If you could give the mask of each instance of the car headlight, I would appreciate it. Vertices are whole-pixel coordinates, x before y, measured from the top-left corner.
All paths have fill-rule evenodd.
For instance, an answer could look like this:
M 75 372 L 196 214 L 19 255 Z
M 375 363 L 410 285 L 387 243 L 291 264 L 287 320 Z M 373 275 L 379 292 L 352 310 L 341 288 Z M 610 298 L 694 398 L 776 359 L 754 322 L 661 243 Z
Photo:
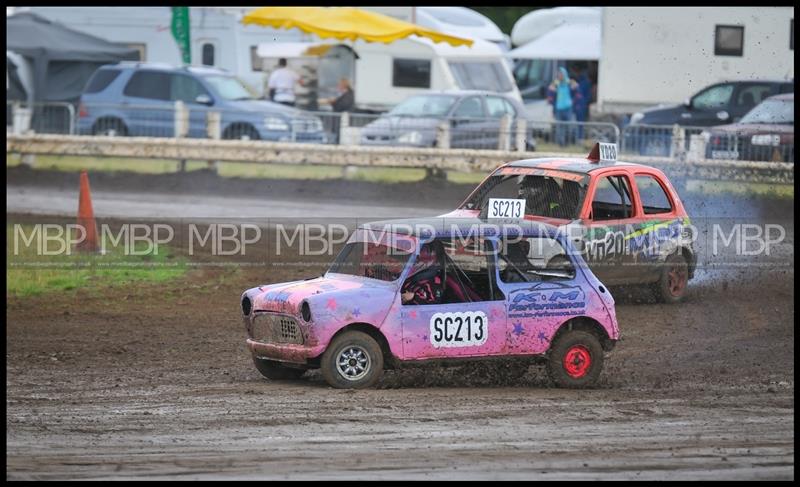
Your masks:
M 632 115 L 630 120 L 630 124 L 635 124 L 639 122 L 644 118 L 644 114 L 640 112 L 637 112 Z
M 422 134 L 417 131 L 411 131 L 413 132 L 408 132 L 400 136 L 397 140 L 399 143 L 418 144 L 422 141 Z
M 269 116 L 264 119 L 264 126 L 267 130 L 284 131 L 289 131 L 289 126 L 283 119 L 276 117 Z
M 323 130 L 323 126 L 322 121 L 318 119 L 313 119 L 315 120 L 311 121 L 309 125 L 311 129 L 311 131 L 316 132 L 322 131 Z
M 752 136 L 751 141 L 752 145 L 771 146 L 780 146 L 780 135 L 761 134 L 763 135 L 756 135 Z

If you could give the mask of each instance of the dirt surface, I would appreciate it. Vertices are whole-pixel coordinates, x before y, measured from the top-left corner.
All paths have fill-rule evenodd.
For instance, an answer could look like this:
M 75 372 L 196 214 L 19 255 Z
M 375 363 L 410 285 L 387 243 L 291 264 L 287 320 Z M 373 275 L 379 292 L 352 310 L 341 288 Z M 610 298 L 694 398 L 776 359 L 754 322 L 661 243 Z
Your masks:
M 7 301 L 7 479 L 195 479 L 199 478 L 386 479 L 794 479 L 794 271 L 792 267 L 732 269 L 691 281 L 688 300 L 680 305 L 656 305 L 646 292 L 614 289 L 622 339 L 608 356 L 598 389 L 575 391 L 551 388 L 542 367 L 532 366 L 521 380 L 507 381 L 498 366 L 477 365 L 387 372 L 375 390 L 345 391 L 328 388 L 317 371 L 298 381 L 272 382 L 260 377 L 248 356 L 238 300 L 241 291 L 256 284 L 308 277 L 298 268 L 197 269 L 182 280 L 164 284 L 113 286 L 96 293 L 82 290 Z M 751 211 L 766 218 L 775 203 L 754 201 Z

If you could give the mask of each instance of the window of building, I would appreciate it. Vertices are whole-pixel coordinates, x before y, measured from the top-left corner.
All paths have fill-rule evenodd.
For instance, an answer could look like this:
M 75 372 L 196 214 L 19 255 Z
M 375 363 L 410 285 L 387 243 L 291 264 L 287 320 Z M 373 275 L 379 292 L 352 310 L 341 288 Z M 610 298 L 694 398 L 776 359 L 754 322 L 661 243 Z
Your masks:
M 209 66 L 214 66 L 215 56 L 215 48 L 213 44 L 209 43 L 202 44 L 202 64 Z
M 715 55 L 726 56 L 743 56 L 743 48 L 744 26 L 721 25 L 717 25 L 715 29 L 715 40 L 714 51 Z
M 431 88 L 431 64 L 430 60 L 412 59 L 401 59 L 397 58 L 393 60 L 393 87 Z
M 251 62 L 251 67 L 253 71 L 263 71 L 263 60 L 257 53 L 257 46 L 250 46 Z

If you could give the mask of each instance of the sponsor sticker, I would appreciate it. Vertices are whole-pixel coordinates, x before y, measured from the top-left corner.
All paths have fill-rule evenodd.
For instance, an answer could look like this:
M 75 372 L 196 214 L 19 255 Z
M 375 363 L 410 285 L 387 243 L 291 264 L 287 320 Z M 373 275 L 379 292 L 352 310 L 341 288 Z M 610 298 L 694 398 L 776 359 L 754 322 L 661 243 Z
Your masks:
M 430 331 L 429 335 L 431 344 L 436 348 L 447 347 L 456 347 L 479 346 L 486 342 L 488 335 L 488 320 L 486 314 L 480 311 L 437 313 L 430 318 Z

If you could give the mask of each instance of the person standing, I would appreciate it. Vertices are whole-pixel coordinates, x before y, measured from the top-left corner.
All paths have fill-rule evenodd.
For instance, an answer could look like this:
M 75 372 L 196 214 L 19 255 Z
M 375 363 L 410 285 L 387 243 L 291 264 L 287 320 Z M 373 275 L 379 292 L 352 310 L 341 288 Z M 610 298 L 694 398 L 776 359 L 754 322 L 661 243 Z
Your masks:
M 577 79 L 578 88 L 580 95 L 574 104 L 576 121 L 580 122 L 584 122 L 588 121 L 589 111 L 589 106 L 592 101 L 592 83 L 588 75 L 588 67 L 584 67 L 584 69 L 580 70 Z M 582 124 L 580 124 L 577 129 L 577 139 L 583 139 L 584 128 Z
M 352 110 L 355 103 L 354 92 L 348 78 L 341 78 L 337 86 L 339 96 L 325 99 L 321 99 L 320 102 L 326 104 L 331 104 L 333 112 L 348 112 Z
M 569 122 L 574 121 L 574 113 L 573 108 L 574 100 L 580 97 L 577 82 L 569 77 L 566 68 L 560 67 L 556 78 L 550 85 L 547 92 L 548 102 L 553 105 L 554 113 L 554 117 L 557 122 L 555 129 L 555 137 L 557 145 L 564 146 L 568 144 L 569 127 L 563 122 Z
M 287 66 L 287 60 L 284 58 L 280 58 L 278 64 L 279 68 L 272 72 L 268 81 L 268 87 L 270 91 L 270 99 L 275 102 L 290 106 L 294 106 L 296 101 L 295 90 L 294 92 L 295 84 L 303 85 L 302 80 L 298 74 Z

